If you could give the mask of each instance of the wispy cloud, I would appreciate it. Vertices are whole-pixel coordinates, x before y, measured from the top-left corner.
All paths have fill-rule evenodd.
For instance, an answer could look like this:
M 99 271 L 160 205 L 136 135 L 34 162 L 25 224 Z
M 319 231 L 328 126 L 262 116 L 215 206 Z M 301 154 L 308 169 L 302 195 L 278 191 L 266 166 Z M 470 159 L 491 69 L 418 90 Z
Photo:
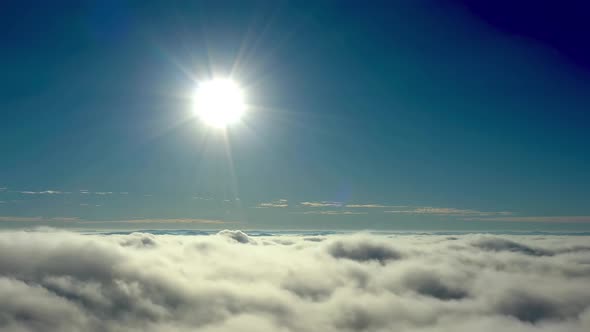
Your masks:
M 136 223 L 182 223 L 203 224 L 219 224 L 236 223 L 234 222 L 230 222 L 222 220 L 211 219 L 191 218 L 138 218 L 136 219 L 119 220 L 107 221 L 109 222 L 113 222 Z
M 72 194 L 72 192 L 59 190 L 44 190 L 40 191 L 22 190 L 9 191 L 12 192 L 28 195 L 51 195 L 68 194 Z M 123 192 L 101 191 L 91 191 L 87 189 L 81 189 L 73 193 L 75 194 L 84 194 L 89 195 L 87 194 L 102 195 L 114 195 L 112 194 L 128 195 L 130 192 Z M 0 188 L 0 191 L 4 191 L 8 188 Z
M 389 205 L 378 203 L 351 203 L 345 204 L 341 202 L 333 201 L 306 201 L 299 203 L 299 206 L 305 208 L 311 208 L 313 209 L 301 212 L 294 212 L 301 214 L 334 215 L 342 215 L 367 214 L 370 212 L 359 212 L 363 210 L 376 209 L 380 213 L 425 215 L 442 216 L 477 217 L 494 217 L 511 216 L 512 212 L 502 211 L 482 211 L 471 209 L 464 209 L 444 207 L 418 206 L 396 205 Z M 342 208 L 342 210 L 323 210 L 320 208 Z M 389 209 L 384 211 L 381 209 Z
M 65 194 L 70 192 L 65 192 L 54 190 L 47 190 L 43 191 L 19 191 L 19 193 L 29 195 L 50 195 Z
M 513 214 L 511 212 L 503 211 L 494 212 L 486 211 L 481 211 L 470 209 L 447 208 L 445 207 L 412 207 L 410 208 L 406 208 L 404 209 L 384 211 L 386 213 L 408 214 L 425 215 L 453 216 L 466 216 L 464 217 L 472 216 L 477 217 L 500 216 L 508 216 Z
M 288 200 L 286 199 L 280 199 L 270 202 L 266 202 L 260 203 L 255 207 L 258 208 L 285 208 L 289 206 L 288 204 Z
M 212 198 L 206 197 L 196 196 L 191 197 L 192 199 L 201 200 L 212 200 Z
M 236 222 L 212 219 L 196 218 L 136 218 L 116 220 L 90 220 L 77 217 L 51 217 L 35 216 L 31 217 L 27 216 L 0 216 L 0 222 L 21 222 L 42 223 L 65 222 L 79 222 L 80 224 L 85 223 L 102 224 L 125 223 L 143 224 L 164 223 L 198 224 L 235 224 Z
M 405 208 L 408 206 L 396 205 L 390 205 L 374 204 L 370 203 L 372 204 L 348 204 L 344 205 L 344 207 L 351 208 Z
M 504 217 L 486 217 L 488 218 L 481 217 L 463 218 L 466 220 L 491 221 L 498 221 L 521 222 L 544 222 L 567 223 L 583 223 L 590 222 L 590 216 L 523 216 L 519 217 L 515 216 L 506 216 Z
M 310 207 L 340 207 L 344 204 L 342 202 L 328 201 L 307 201 L 305 202 L 301 202 L 300 204 L 301 206 Z
M 324 215 L 359 215 L 368 214 L 368 212 L 349 211 L 347 210 L 315 210 L 313 211 L 305 211 L 300 213 L 303 214 Z
M 0 216 L 0 222 L 74 222 L 81 221 L 81 219 L 77 217 L 54 217 L 50 218 L 38 216 L 33 217 L 13 216 Z

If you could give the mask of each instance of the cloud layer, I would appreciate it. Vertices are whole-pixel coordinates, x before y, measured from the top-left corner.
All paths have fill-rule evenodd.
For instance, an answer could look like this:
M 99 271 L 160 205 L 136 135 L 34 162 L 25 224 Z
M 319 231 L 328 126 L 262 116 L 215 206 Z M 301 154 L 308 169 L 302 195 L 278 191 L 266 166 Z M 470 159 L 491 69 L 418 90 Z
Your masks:
M 467 235 L 455 236 L 427 235 L 315 235 L 251 236 L 241 231 L 225 231 L 209 236 L 187 236 L 134 233 L 127 235 L 87 235 L 49 231 L 22 232 L 0 232 L 0 331 L 19 331 L 322 331 L 590 331 L 590 242 L 588 237 L 569 237 L 551 236 L 535 237 Z

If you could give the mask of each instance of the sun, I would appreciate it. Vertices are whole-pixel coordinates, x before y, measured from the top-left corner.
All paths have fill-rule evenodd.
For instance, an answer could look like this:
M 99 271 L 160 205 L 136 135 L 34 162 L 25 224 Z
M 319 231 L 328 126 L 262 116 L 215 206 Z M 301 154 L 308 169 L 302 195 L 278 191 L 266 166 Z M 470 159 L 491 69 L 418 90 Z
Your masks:
M 194 110 L 197 116 L 205 123 L 216 128 L 224 128 L 239 121 L 246 110 L 243 91 L 236 82 L 230 79 L 225 79 L 220 78 L 200 83 L 197 88 L 194 95 Z

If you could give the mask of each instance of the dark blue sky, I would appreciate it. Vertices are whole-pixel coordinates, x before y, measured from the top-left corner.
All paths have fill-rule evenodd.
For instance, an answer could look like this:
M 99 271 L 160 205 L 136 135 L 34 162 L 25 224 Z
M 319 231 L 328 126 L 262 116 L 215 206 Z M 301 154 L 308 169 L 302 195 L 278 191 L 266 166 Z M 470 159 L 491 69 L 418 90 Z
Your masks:
M 57 226 L 110 228 L 157 227 L 423 229 L 590 229 L 590 173 L 589 168 L 590 48 L 586 41 L 589 30 L 584 2 L 567 1 L 558 3 L 455 1 L 247 1 L 7 1 L 0 12 L 0 133 L 0 223 L 9 226 L 48 224 Z M 190 96 L 198 81 L 230 75 L 244 87 L 250 108 L 243 124 L 229 128 L 226 137 L 203 126 L 192 114 Z

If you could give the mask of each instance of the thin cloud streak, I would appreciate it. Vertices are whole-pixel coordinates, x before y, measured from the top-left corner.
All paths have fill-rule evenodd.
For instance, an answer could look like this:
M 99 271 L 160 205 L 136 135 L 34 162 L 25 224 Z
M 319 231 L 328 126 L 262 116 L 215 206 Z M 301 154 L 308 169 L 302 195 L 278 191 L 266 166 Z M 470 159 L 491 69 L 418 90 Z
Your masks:
M 348 210 L 321 210 L 317 211 L 308 211 L 300 212 L 300 214 L 313 215 L 361 215 L 368 214 L 368 212 L 346 211 Z
M 34 217 L 12 216 L 0 216 L 0 222 L 36 222 L 34 223 L 41 222 L 77 222 L 83 220 L 77 217 L 52 217 L 50 218 L 38 216 Z
M 115 223 L 181 223 L 188 224 L 186 223 L 193 224 L 221 224 L 236 223 L 234 222 L 230 222 L 222 220 L 212 219 L 190 218 L 146 218 L 144 219 L 131 219 L 121 220 L 103 221 L 101 222 Z M 100 222 L 102 221 L 95 221 Z
M 150 224 L 155 223 L 168 223 L 191 224 L 205 224 L 209 225 L 214 224 L 235 224 L 236 222 L 215 219 L 193 218 L 138 218 L 115 220 L 92 220 L 75 217 L 50 217 L 36 216 L 32 217 L 14 216 L 0 216 L 0 222 L 14 222 L 47 223 L 63 222 L 85 224 L 102 224 L 125 223 L 141 224 L 142 223 Z
M 343 206 L 347 208 L 405 208 L 408 206 L 400 205 L 392 205 L 372 204 L 347 204 Z
M 490 216 L 505 216 L 512 215 L 512 212 L 504 211 L 493 212 L 487 211 L 481 211 L 470 209 L 445 208 L 435 207 L 415 207 L 410 209 L 400 210 L 396 210 L 384 211 L 385 213 L 400 214 L 430 215 L 447 216 L 477 216 L 481 217 Z
M 300 204 L 301 206 L 310 207 L 340 207 L 344 204 L 341 202 L 329 201 L 325 201 L 313 202 L 307 201 L 305 202 L 301 202 Z
M 464 220 L 485 221 L 497 221 L 520 222 L 536 222 L 559 223 L 585 223 L 590 222 L 590 216 L 526 216 L 518 217 L 512 216 L 514 217 L 499 217 L 477 218 L 478 217 L 470 218 L 464 218 Z
M 52 195 L 63 194 L 67 194 L 70 192 L 65 192 L 54 190 L 47 190 L 43 191 L 19 191 L 19 193 L 29 195 Z
M 258 208 L 285 208 L 289 206 L 288 204 L 288 200 L 286 199 L 281 199 L 270 202 L 266 202 L 260 203 L 255 207 Z

